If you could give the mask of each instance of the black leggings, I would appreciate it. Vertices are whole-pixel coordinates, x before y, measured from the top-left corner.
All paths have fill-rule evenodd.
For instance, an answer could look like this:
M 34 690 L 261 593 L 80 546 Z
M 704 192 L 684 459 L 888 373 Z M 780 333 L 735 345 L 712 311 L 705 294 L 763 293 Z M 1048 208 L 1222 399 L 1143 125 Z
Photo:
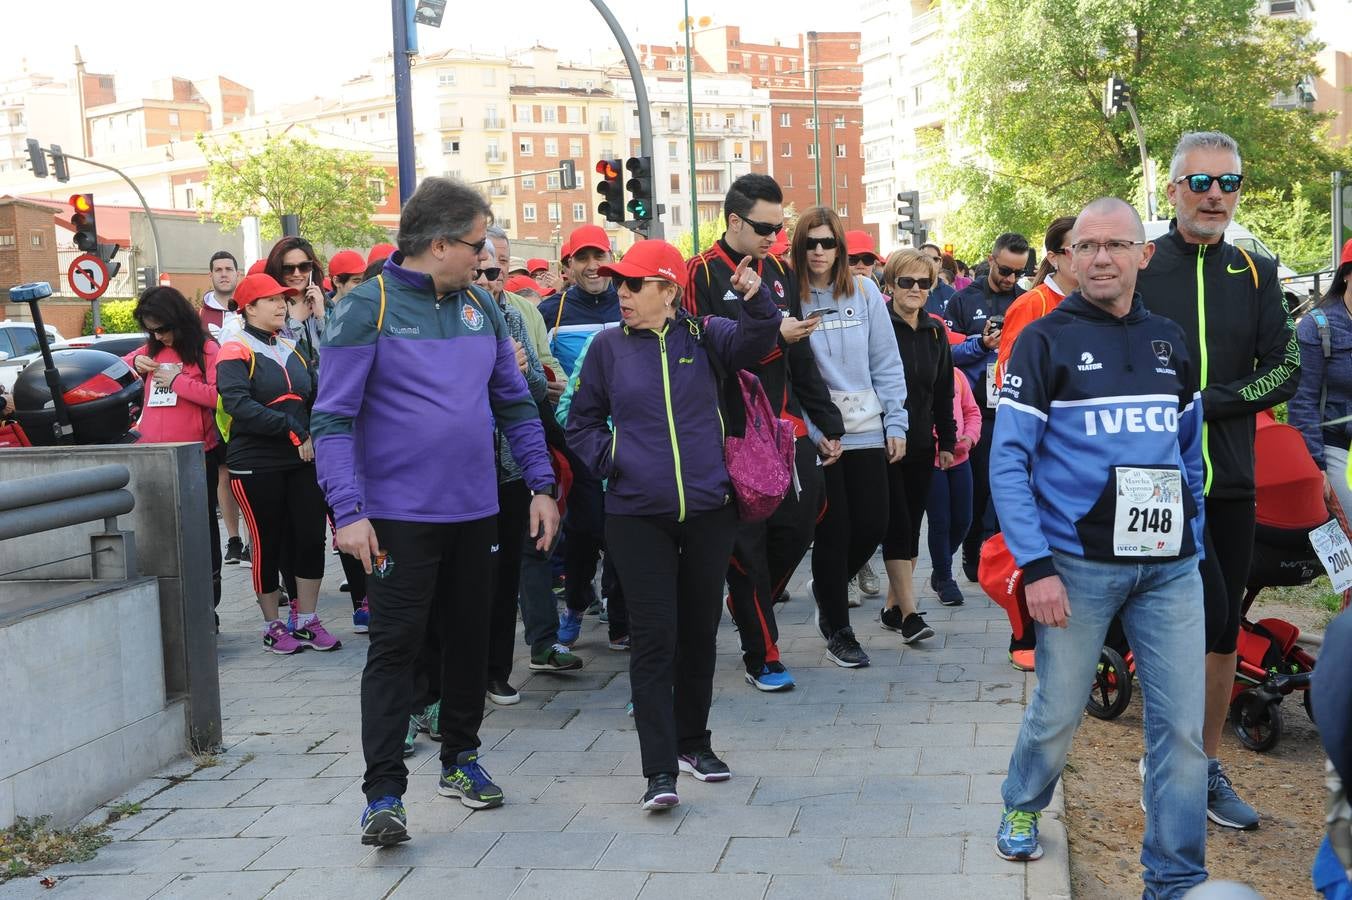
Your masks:
M 889 515 L 887 531 L 883 544 L 883 560 L 915 560 L 919 554 L 919 540 L 924 512 L 934 471 L 933 461 L 928 453 L 922 458 L 908 459 L 888 465 Z
M 812 556 L 813 592 L 826 630 L 830 634 L 849 625 L 848 598 L 848 582 L 873 554 L 887 532 L 889 512 L 886 452 L 880 448 L 846 450 L 836 463 L 823 469 L 827 509 L 816 526 Z
M 1205 557 L 1200 564 L 1204 595 L 1207 649 L 1209 653 L 1228 654 L 1236 651 L 1242 608 L 1255 540 L 1255 500 L 1236 500 L 1207 498 L 1205 502 Z
M 289 468 L 244 474 L 231 473 L 231 489 L 239 505 L 250 536 L 253 585 L 256 594 L 267 594 L 278 591 L 281 554 L 287 553 L 296 578 L 321 579 L 324 573 L 324 539 L 327 508 L 312 463 Z

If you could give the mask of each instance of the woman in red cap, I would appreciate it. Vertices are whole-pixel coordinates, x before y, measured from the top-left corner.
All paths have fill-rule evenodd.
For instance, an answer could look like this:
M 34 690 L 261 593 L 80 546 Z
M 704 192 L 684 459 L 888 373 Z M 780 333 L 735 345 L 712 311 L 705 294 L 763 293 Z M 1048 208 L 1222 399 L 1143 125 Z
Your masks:
M 616 281 L 624 327 L 597 332 L 583 361 L 567 424 L 568 444 L 597 478 L 608 479 L 605 534 L 627 600 L 631 641 L 630 681 L 647 791 L 641 801 L 643 809 L 659 810 L 677 806 L 676 779 L 678 770 L 703 781 L 726 781 L 732 774 L 712 750 L 707 727 L 725 571 L 738 521 L 724 459 L 719 377 L 715 365 L 730 373 L 755 363 L 775 346 L 781 316 L 747 256 L 734 273 L 731 286 L 745 297 L 742 317 L 735 320 L 713 316 L 702 323 L 686 314 L 680 301 L 686 266 L 678 250 L 662 240 L 644 240 L 631 247 L 621 262 L 603 264 L 600 273 Z
M 242 332 L 223 346 L 218 356 L 217 381 L 232 489 L 251 535 L 254 589 L 265 620 L 264 647 L 274 653 L 291 654 L 305 647 L 321 650 L 336 650 L 342 645 L 324 627 L 316 614 L 320 583 L 325 569 L 323 533 L 326 505 L 315 474 L 313 445 L 309 430 L 309 412 L 315 385 L 313 362 L 279 334 L 286 322 L 288 299 L 298 292 L 265 274 L 245 276 L 234 294 L 245 323 Z M 297 617 L 293 628 L 279 618 L 279 566 L 283 547 L 290 554 L 298 590 L 291 608 Z

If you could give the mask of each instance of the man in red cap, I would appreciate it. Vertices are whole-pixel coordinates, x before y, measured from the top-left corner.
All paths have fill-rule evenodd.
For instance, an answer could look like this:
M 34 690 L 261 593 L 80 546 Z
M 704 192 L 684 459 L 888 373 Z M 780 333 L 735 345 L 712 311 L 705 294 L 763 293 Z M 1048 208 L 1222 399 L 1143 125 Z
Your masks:
M 328 273 L 332 283 L 334 292 L 326 305 L 329 310 L 343 297 L 362 282 L 367 264 L 358 252 L 351 250 L 343 250 L 336 253 L 330 260 Z
M 396 248 L 392 245 L 388 243 L 378 243 L 369 252 L 366 261 L 367 266 L 379 261 L 387 258 L 395 252 Z
M 533 277 L 537 276 L 541 272 L 549 270 L 549 262 L 542 258 L 530 258 L 526 260 L 526 267 L 527 273 Z
M 874 278 L 874 268 L 878 265 L 879 261 L 875 248 L 873 239 L 869 233 L 861 230 L 852 230 L 845 233 L 848 262 L 853 274 L 870 279 Z

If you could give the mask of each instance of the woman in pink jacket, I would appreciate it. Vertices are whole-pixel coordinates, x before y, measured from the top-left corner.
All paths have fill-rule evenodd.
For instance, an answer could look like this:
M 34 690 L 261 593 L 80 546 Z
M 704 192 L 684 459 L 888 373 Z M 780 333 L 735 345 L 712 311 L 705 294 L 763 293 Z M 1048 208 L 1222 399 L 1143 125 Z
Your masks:
M 221 593 L 221 551 L 217 518 L 217 479 L 223 446 L 214 420 L 217 403 L 216 370 L 217 343 L 209 337 L 197 312 L 179 291 L 171 287 L 154 287 L 142 295 L 133 314 L 148 336 L 147 344 L 123 357 L 145 380 L 142 414 L 137 426 L 140 443 L 202 442 L 205 458 L 209 545 L 211 549 L 214 606 L 219 604 Z
M 933 568 L 931 584 L 942 604 L 952 607 L 963 604 L 964 598 L 952 574 L 952 558 L 968 529 L 971 520 L 973 477 L 969 457 L 972 448 L 981 437 L 981 412 L 966 377 L 954 377 L 954 418 L 957 425 L 957 437 L 952 463 L 946 470 L 939 468 L 937 453 L 935 462 L 936 470 L 931 481 L 927 509 L 929 517 L 928 542 Z

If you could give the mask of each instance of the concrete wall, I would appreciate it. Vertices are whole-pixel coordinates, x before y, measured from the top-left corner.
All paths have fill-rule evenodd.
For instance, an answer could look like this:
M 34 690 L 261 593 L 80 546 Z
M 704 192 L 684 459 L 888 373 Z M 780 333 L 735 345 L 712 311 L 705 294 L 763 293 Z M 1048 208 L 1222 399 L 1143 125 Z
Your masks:
M 161 270 L 170 273 L 207 273 L 210 256 L 218 250 L 230 250 L 241 262 L 244 258 L 244 239 L 241 231 L 224 232 L 214 220 L 199 221 L 178 216 L 163 216 L 156 219 L 161 245 L 159 250 Z M 138 257 L 138 265 L 150 265 L 154 263 L 154 243 L 144 212 L 132 210 L 130 221 L 131 243 L 133 247 L 144 248 Z
M 16 817 L 51 816 L 55 824 L 71 824 L 148 777 L 188 750 L 183 700 L 169 701 L 165 688 L 157 579 L 146 577 L 130 582 L 90 582 L 83 585 L 60 585 L 61 592 L 32 609 L 12 610 L 15 595 L 34 593 L 11 581 L 0 587 L 0 647 L 0 799 L 0 829 L 11 825 Z

